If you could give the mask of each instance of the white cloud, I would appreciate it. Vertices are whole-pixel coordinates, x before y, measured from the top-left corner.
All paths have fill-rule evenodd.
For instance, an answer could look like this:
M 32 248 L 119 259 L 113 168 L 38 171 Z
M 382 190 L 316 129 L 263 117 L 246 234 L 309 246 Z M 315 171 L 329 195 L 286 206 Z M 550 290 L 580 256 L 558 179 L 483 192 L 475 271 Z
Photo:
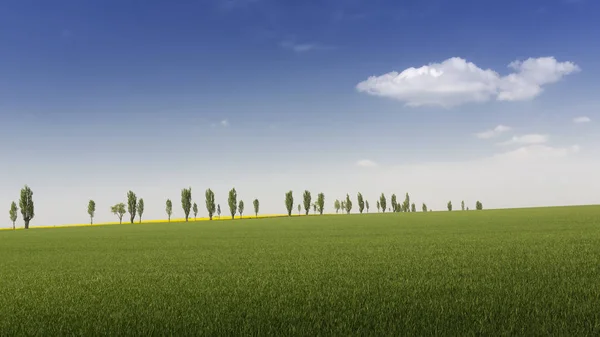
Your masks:
M 589 117 L 585 116 L 580 116 L 582 117 L 577 117 L 573 119 L 573 122 L 578 124 L 583 123 L 587 123 L 591 122 L 591 119 Z
M 224 127 L 228 127 L 230 125 L 227 119 L 225 119 L 221 121 L 220 124 L 220 125 Z
M 537 144 L 532 145 L 524 146 L 514 150 L 495 155 L 494 158 L 511 159 L 543 159 L 559 157 L 564 157 L 572 153 L 576 153 L 580 151 L 580 147 L 578 145 L 574 145 L 570 147 L 553 147 L 545 145 Z
M 537 134 L 528 134 L 520 136 L 514 136 L 510 139 L 504 142 L 499 143 L 499 145 L 526 145 L 541 144 L 546 143 L 549 139 L 549 135 Z
M 511 130 L 511 127 L 505 126 L 503 125 L 499 125 L 492 129 L 481 132 L 475 134 L 476 137 L 482 139 L 489 139 L 497 136 L 503 133 Z
M 296 43 L 289 41 L 284 41 L 279 44 L 282 48 L 291 50 L 298 53 L 307 52 L 315 50 L 326 50 L 333 49 L 333 47 L 319 44 L 315 43 Z
M 501 76 L 493 70 L 480 68 L 473 63 L 458 57 L 454 57 L 439 63 L 433 63 L 418 68 L 410 67 L 399 73 L 395 71 L 378 76 L 372 76 L 356 85 L 357 90 L 371 95 L 391 98 L 405 102 L 409 106 L 423 106 L 427 105 L 449 107 L 471 102 L 484 102 L 494 99 L 501 101 L 515 101 L 532 99 L 541 93 L 544 85 L 558 82 L 562 77 L 580 70 L 578 66 L 571 62 L 558 62 L 554 57 L 530 58 L 524 61 L 514 61 L 508 65 L 515 71 L 507 76 Z
M 362 167 L 374 167 L 378 166 L 377 163 L 373 162 L 373 161 L 366 159 L 362 160 L 359 160 L 356 164 L 357 166 Z

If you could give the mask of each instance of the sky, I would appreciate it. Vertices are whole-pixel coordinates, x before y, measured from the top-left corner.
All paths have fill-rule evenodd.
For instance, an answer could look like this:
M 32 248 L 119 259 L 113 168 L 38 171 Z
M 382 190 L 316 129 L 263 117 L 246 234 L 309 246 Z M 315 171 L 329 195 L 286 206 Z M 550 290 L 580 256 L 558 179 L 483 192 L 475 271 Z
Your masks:
M 599 0 L 417 0 L 405 1 L 377 0 L 219 0 L 145 1 L 9 0 L 0 2 L 0 151 L 3 167 L 0 171 L 0 203 L 7 209 L 0 227 L 11 227 L 8 215 L 11 201 L 18 201 L 20 190 L 26 183 L 34 191 L 35 213 L 32 226 L 88 222 L 87 205 L 91 198 L 97 203 L 96 222 L 117 221 L 109 206 L 125 201 L 129 189 L 145 200 L 144 219 L 165 219 L 165 199 L 174 200 L 174 217 L 183 217 L 179 192 L 188 186 L 204 217 L 204 190 L 211 188 L 226 215 L 228 190 L 235 187 L 249 214 L 253 198 L 260 199 L 261 213 L 285 213 L 284 194 L 291 189 L 298 204 L 304 190 L 325 193 L 325 212 L 333 212 L 333 201 L 350 195 L 356 207 L 356 193 L 361 191 L 373 210 L 378 195 L 409 194 L 419 210 L 423 202 L 436 211 L 444 210 L 450 199 L 457 209 L 462 199 L 471 209 L 479 199 L 486 209 L 600 203 L 600 127 L 600 63 Z M 20 214 L 16 226 L 24 225 Z

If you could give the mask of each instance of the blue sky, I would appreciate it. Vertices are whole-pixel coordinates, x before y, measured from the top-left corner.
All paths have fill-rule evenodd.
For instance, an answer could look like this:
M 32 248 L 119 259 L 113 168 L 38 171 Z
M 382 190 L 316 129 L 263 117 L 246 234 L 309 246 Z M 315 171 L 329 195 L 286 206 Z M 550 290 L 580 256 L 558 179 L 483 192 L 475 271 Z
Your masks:
M 591 183 L 598 146 L 599 77 L 600 27 L 596 20 L 600 2 L 591 0 L 487 1 L 284 1 L 262 0 L 138 1 L 56 1 L 2 1 L 0 14 L 0 150 L 6 161 L 0 175 L 0 202 L 8 208 L 26 182 L 35 191 L 37 211 L 33 224 L 86 222 L 85 206 L 91 197 L 98 201 L 98 221 L 113 220 L 108 206 L 123 200 L 130 188 L 146 199 L 148 217 L 162 218 L 165 198 L 179 200 L 179 189 L 192 185 L 198 204 L 203 204 L 202 191 L 211 186 L 224 206 L 227 190 L 235 185 L 243 198 L 261 198 L 264 212 L 283 212 L 283 192 L 293 188 L 299 198 L 302 190 L 325 191 L 329 201 L 360 191 L 372 200 L 379 193 L 411 194 L 441 210 L 449 198 L 473 203 L 480 197 L 489 208 L 596 202 Z M 420 69 L 420 75 L 409 76 L 411 67 Z M 512 192 L 503 190 L 515 182 Z

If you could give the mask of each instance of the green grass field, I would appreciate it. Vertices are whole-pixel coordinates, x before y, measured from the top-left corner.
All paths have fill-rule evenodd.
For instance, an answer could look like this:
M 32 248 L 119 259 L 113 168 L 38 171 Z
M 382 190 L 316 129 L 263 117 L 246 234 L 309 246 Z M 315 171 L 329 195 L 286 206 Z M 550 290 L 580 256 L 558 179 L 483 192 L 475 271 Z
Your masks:
M 585 206 L 510 210 L 323 216 L 213 222 L 85 227 L 0 232 L 0 335 L 9 335 L 176 335 L 503 335 L 600 335 L 600 207 Z

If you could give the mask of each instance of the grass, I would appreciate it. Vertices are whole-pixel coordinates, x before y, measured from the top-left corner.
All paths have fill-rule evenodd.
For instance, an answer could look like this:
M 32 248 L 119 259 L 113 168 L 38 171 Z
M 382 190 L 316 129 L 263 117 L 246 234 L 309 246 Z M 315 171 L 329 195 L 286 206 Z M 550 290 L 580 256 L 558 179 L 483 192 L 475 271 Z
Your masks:
M 281 218 L 233 221 L 85 227 L 0 232 L 0 335 L 13 335 L 327 335 L 600 335 L 600 206 L 528 209 L 398 214 L 382 214 Z

